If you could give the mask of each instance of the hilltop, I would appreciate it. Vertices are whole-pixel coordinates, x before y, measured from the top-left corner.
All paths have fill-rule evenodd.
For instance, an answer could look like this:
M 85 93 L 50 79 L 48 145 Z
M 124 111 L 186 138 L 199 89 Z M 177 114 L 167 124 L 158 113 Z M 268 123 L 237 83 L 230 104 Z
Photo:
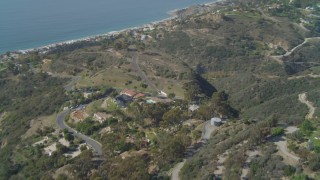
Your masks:
M 193 7 L 179 12 L 178 17 L 149 26 L 124 31 L 114 35 L 93 40 L 61 45 L 45 51 L 36 51 L 25 54 L 9 53 L 2 57 L 0 65 L 0 161 L 8 163 L 0 164 L 0 177 L 7 179 L 169 179 L 172 173 L 182 179 L 222 178 L 227 179 L 277 179 L 285 177 L 319 178 L 319 113 L 320 71 L 319 66 L 320 24 L 317 16 L 319 5 L 316 1 L 248 1 L 233 1 Z

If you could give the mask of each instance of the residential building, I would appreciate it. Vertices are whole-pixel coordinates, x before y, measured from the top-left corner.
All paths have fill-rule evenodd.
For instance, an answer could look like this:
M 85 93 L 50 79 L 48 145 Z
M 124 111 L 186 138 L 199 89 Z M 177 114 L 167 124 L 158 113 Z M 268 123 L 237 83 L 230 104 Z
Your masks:
M 134 99 L 138 99 L 146 97 L 145 96 L 145 94 L 143 93 L 137 93 L 134 97 Z
M 133 90 L 127 89 L 123 89 L 125 90 L 121 91 L 120 95 L 124 94 L 125 95 L 132 97 L 133 97 L 138 93 Z

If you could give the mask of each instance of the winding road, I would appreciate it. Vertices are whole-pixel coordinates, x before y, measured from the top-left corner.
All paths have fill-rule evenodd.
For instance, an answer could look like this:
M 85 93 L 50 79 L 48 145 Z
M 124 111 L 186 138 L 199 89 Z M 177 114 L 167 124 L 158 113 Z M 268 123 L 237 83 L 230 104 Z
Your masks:
M 295 51 L 299 48 L 301 47 L 308 42 L 312 41 L 313 40 L 320 40 L 320 37 L 313 37 L 309 38 L 305 38 L 304 42 L 303 42 L 290 50 L 291 51 L 286 52 L 284 55 L 272 56 L 270 56 L 278 62 L 281 63 L 283 63 L 282 59 L 283 57 L 287 57 L 289 56 Z
M 309 109 L 309 111 L 307 115 L 306 114 L 306 119 L 312 119 L 314 117 L 315 109 L 316 109 L 313 104 L 313 103 L 307 100 L 307 96 L 306 93 L 302 93 L 300 94 L 299 95 L 299 101 L 304 104 L 306 104 Z
M 294 154 L 289 151 L 287 147 L 287 141 L 285 137 L 286 136 L 280 136 L 279 139 L 274 142 L 278 149 L 280 154 L 281 154 L 284 159 L 285 162 L 286 160 L 289 164 L 294 165 L 298 164 L 300 158 Z M 290 134 L 298 130 L 299 129 L 293 126 L 290 126 L 285 129 L 286 130 L 286 134 Z
M 210 139 L 212 132 L 216 130 L 219 127 L 211 125 L 210 121 L 206 121 L 204 126 L 203 129 L 201 137 L 202 140 L 206 140 Z M 175 165 L 172 171 L 171 180 L 180 180 L 179 175 L 180 171 L 184 165 L 186 161 L 186 159 L 183 160 L 183 161 Z
M 73 135 L 85 141 L 86 144 L 93 148 L 94 152 L 96 155 L 101 156 L 102 154 L 102 147 L 101 143 L 100 143 L 93 139 L 87 136 L 77 132 L 77 131 L 73 129 L 64 122 L 66 121 L 64 121 L 66 117 L 70 112 L 70 108 L 59 113 L 56 119 L 56 122 L 59 128 L 62 129 L 66 129 L 70 132 L 74 134 Z

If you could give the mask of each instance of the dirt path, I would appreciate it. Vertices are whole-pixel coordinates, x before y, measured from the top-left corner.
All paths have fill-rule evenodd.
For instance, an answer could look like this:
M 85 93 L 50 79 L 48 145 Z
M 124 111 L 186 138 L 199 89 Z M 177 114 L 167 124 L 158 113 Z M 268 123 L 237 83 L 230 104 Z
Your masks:
M 306 74 L 308 75 L 303 75 L 290 77 L 289 76 L 288 80 L 298 79 L 307 77 L 314 78 L 320 78 L 320 75 L 310 74 Z
M 305 38 L 304 42 L 303 42 L 290 50 L 290 51 L 287 52 L 283 55 L 273 56 L 269 56 L 272 58 L 277 61 L 277 62 L 281 64 L 283 63 L 282 59 L 283 57 L 287 57 L 289 56 L 295 51 L 299 48 L 301 47 L 308 42 L 312 41 L 313 40 L 320 40 L 320 37 L 312 37 L 310 38 Z
M 285 138 L 282 138 L 282 139 L 274 143 L 276 144 L 279 151 L 279 154 L 283 157 L 285 162 L 289 163 L 287 164 L 296 165 L 298 163 L 300 158 L 299 157 L 295 155 L 290 152 L 289 151 L 287 147 L 287 142 Z
M 148 77 L 141 69 L 138 62 L 139 61 L 137 52 L 130 52 L 130 54 L 132 58 L 131 63 L 133 68 L 138 74 L 141 78 L 148 86 L 152 88 L 157 92 L 162 92 L 153 84 L 154 83 L 150 81 Z
M 299 94 L 299 101 L 304 104 L 306 104 L 309 109 L 309 111 L 307 115 L 306 114 L 306 119 L 312 119 L 314 117 L 315 109 L 316 109 L 313 104 L 313 103 L 307 100 L 307 96 L 306 93 L 301 93 L 303 94 Z
M 280 20 L 276 19 L 273 17 L 266 15 L 262 9 L 258 8 L 258 10 L 261 14 L 263 18 L 270 20 L 274 22 L 278 22 L 276 23 L 282 22 Z
M 218 156 L 217 167 L 218 168 L 214 171 L 214 175 L 218 176 L 222 176 L 222 175 L 224 168 L 224 162 L 225 162 L 227 158 L 229 153 L 228 152 L 227 150 L 226 152 Z
M 252 159 L 256 156 L 260 154 L 260 151 L 256 150 L 252 151 L 247 151 L 247 153 L 246 153 L 248 157 L 242 170 L 241 179 L 245 179 L 247 176 L 249 172 L 249 165 Z
M 293 165 L 297 165 L 300 159 L 299 157 L 289 151 L 287 147 L 287 141 L 284 135 L 280 137 L 275 138 L 277 139 L 273 139 L 273 140 L 279 151 L 278 150 L 279 155 L 280 155 L 284 158 L 284 162 L 287 162 L 285 163 L 295 166 Z M 294 132 L 299 129 L 298 128 L 293 126 L 290 126 L 285 129 L 286 130 L 286 134 L 289 134 Z

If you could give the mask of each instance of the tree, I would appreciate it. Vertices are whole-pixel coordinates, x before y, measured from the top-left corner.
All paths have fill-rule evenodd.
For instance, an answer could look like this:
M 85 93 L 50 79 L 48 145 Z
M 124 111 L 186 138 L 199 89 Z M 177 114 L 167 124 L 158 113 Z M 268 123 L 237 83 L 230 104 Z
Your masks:
M 65 146 L 59 143 L 56 144 L 57 152 L 57 153 L 61 155 L 62 154 L 66 153 L 68 150 L 69 149 Z
M 313 125 L 309 120 L 305 120 L 300 126 L 301 132 L 308 136 L 316 129 Z
M 320 155 L 319 153 L 317 154 L 311 154 L 308 158 L 309 162 L 309 166 L 311 170 L 315 171 L 319 171 L 320 169 Z
M 109 175 L 108 179 L 113 180 L 125 179 L 140 180 L 146 180 L 150 179 L 150 175 L 149 175 L 147 170 L 148 166 L 147 167 L 147 162 L 144 158 L 138 157 L 129 157 L 125 159 L 120 159 L 116 158 L 112 164 L 113 165 L 108 165 L 107 170 L 108 175 Z
M 296 170 L 295 168 L 289 165 L 287 165 L 284 169 L 284 175 L 286 176 L 290 176 L 294 174 Z
M 147 84 L 143 83 L 140 84 L 141 87 L 146 89 L 148 86 Z
M 170 99 L 174 99 L 176 95 L 174 94 L 176 93 L 169 93 L 168 96 Z
M 64 134 L 64 138 L 68 141 L 73 141 L 74 140 L 74 136 L 69 132 L 68 132 Z
M 299 174 L 293 177 L 292 180 L 311 180 L 308 176 L 308 175 L 302 173 L 300 174 Z
M 279 136 L 284 134 L 285 130 L 284 129 L 280 127 L 275 127 L 277 128 L 273 128 L 271 131 L 271 135 L 274 136 Z
M 181 114 L 182 116 L 182 111 L 178 108 L 172 108 L 172 109 L 168 111 L 165 113 L 164 114 L 162 118 L 167 125 L 172 124 L 170 125 L 175 124 L 176 124 L 180 122 L 182 117 Z

